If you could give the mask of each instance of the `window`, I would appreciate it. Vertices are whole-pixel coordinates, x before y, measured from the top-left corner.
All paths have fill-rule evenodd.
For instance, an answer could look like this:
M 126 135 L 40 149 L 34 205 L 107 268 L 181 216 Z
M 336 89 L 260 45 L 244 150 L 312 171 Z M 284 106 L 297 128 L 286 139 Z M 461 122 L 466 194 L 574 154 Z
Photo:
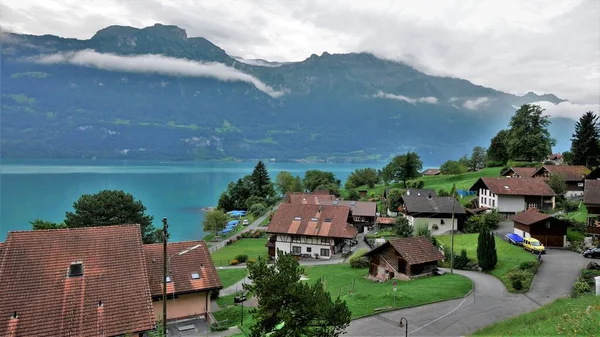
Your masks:
M 292 254 L 297 255 L 301 254 L 301 247 L 299 246 L 293 246 L 292 249 Z
M 69 272 L 68 276 L 70 277 L 74 277 L 83 276 L 83 267 L 82 262 L 73 262 L 69 267 Z
M 194 273 L 191 274 L 191 278 L 194 279 L 200 279 L 200 277 L 199 273 L 194 272 Z
M 445 224 L 444 219 L 441 219 L 440 222 L 441 225 L 444 225 Z
M 495 207 L 495 201 L 493 198 L 491 201 L 491 206 L 494 207 Z
M 300 236 L 292 236 L 292 242 L 299 243 L 300 241 Z
M 314 217 L 313 218 L 312 216 L 311 221 L 316 222 L 318 221 L 318 218 Z
M 332 222 L 332 218 L 326 218 L 325 217 L 324 222 Z
M 321 238 L 321 244 L 329 244 L 329 238 Z
M 487 204 L 487 198 L 484 197 L 483 200 L 483 204 Z
M 583 187 L 584 185 L 584 183 L 580 183 L 582 182 L 578 183 L 578 187 Z
M 537 204 L 535 203 L 528 203 L 528 208 L 537 208 Z
M 306 247 L 306 251 L 307 253 L 311 253 L 312 252 L 312 248 L 310 247 Z
M 170 276 L 166 276 L 166 282 L 169 283 L 172 281 Z
M 303 218 L 299 217 L 295 217 L 294 219 L 295 221 L 299 221 Z
M 551 228 L 551 226 L 550 221 L 547 221 L 546 224 L 546 228 L 549 228 L 547 229 Z
M 321 254 L 319 255 L 324 256 L 329 256 L 330 252 L 330 250 L 328 249 L 322 249 L 320 250 Z

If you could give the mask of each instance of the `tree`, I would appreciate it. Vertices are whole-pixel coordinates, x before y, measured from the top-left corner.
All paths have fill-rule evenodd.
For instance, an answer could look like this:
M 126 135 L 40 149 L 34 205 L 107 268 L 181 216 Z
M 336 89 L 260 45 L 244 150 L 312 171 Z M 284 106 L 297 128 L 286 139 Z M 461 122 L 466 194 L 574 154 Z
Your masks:
M 333 173 L 319 170 L 308 170 L 305 174 L 305 176 L 302 182 L 304 187 L 311 192 L 318 190 L 318 187 L 321 186 L 331 184 L 335 185 L 339 188 L 341 181 L 336 179 Z
M 263 214 L 267 211 L 267 207 L 265 204 L 261 203 L 257 203 L 248 208 L 248 212 L 255 216 L 259 216 Z
M 510 158 L 508 150 L 508 140 L 509 130 L 500 130 L 491 140 L 490 145 L 487 150 L 487 158 L 489 166 L 501 166 L 506 165 Z
M 402 190 L 395 188 L 389 191 L 387 200 L 388 204 L 388 208 L 393 212 L 397 212 L 398 208 L 400 205 L 400 199 L 402 198 L 403 194 Z
M 358 201 L 360 198 L 360 196 L 358 192 L 354 189 L 350 189 L 348 192 L 348 196 L 347 199 L 349 200 Z
M 564 151 L 562 154 L 563 158 L 563 162 L 568 165 L 574 165 L 574 160 L 573 153 L 570 151 Z M 600 147 L 600 144 L 599 145 Z
M 495 241 L 493 233 L 485 226 L 481 226 L 478 238 L 477 255 L 478 263 L 482 270 L 490 270 L 494 268 L 497 263 L 497 252 L 495 246 Z
M 278 256 L 274 264 L 270 264 L 261 256 L 256 262 L 248 266 L 250 279 L 252 284 L 244 284 L 244 290 L 254 293 L 258 301 L 258 307 L 251 310 L 254 315 L 255 321 L 251 328 L 251 337 L 261 337 L 272 331 L 272 337 L 289 336 L 293 337 L 312 336 L 320 336 L 333 337 L 341 335 L 350 322 L 351 313 L 345 302 L 339 298 L 332 300 L 330 294 L 324 289 L 319 279 L 313 284 L 306 282 L 300 282 L 300 277 L 305 271 L 291 255 L 278 251 Z M 283 323 L 281 328 L 276 330 L 275 326 Z
M 332 183 L 327 183 L 329 184 L 320 185 L 315 188 L 315 190 L 328 191 L 329 194 L 338 197 L 340 196 L 339 185 Z
M 250 177 L 252 189 L 252 195 L 260 197 L 267 201 L 269 203 L 273 202 L 272 198 L 275 196 L 275 191 L 272 183 L 269 176 L 267 169 L 265 165 L 262 161 L 258 161 Z
M 379 181 L 379 177 L 376 169 L 370 168 L 363 168 L 361 169 L 357 169 L 350 174 L 345 185 L 354 186 L 349 188 L 355 188 L 360 186 L 367 185 L 372 189 Z
M 531 162 L 544 160 L 551 152 L 556 142 L 551 136 L 547 128 L 550 124 L 549 116 L 543 116 L 544 109 L 537 105 L 525 104 L 520 107 L 511 119 L 507 145 L 509 155 L 511 160 L 520 160 L 525 159 Z
M 431 232 L 429 228 L 429 222 L 425 219 L 420 219 L 415 223 L 414 228 L 414 236 L 423 236 L 428 238 L 431 237 Z
M 486 149 L 480 146 L 474 146 L 472 154 L 470 160 L 470 168 L 474 171 L 480 168 L 484 167 L 485 162 L 486 158 Z
M 572 159 L 572 165 L 585 165 L 589 167 L 595 166 L 600 163 L 600 121 L 598 116 L 590 111 L 584 114 L 575 125 L 575 132 L 572 136 L 572 143 L 571 147 Z
M 398 217 L 394 226 L 393 229 L 396 235 L 400 237 L 412 237 L 413 235 L 413 229 L 409 222 L 407 218 L 402 217 Z
M 253 184 L 251 176 L 248 175 L 234 182 L 229 183 L 227 189 L 221 195 L 219 199 L 217 208 L 218 208 L 226 212 L 233 210 L 241 210 L 246 209 L 246 202 L 250 197 L 254 195 Z
M 394 157 L 390 163 L 384 167 L 383 171 L 384 181 L 390 181 L 392 180 L 398 182 L 402 181 L 406 188 L 406 181 L 419 177 L 422 169 L 422 162 L 418 154 L 414 152 L 408 152 L 407 154 Z
M 290 192 L 303 192 L 304 190 L 302 183 L 302 179 L 298 176 L 296 176 L 293 181 L 291 187 Z
M 224 229 L 226 225 L 228 218 L 227 214 L 225 214 L 221 209 L 215 209 L 206 213 L 202 222 L 204 231 L 210 231 L 215 233 Z
M 162 241 L 158 230 L 152 225 L 153 217 L 145 214 L 146 208 L 141 201 L 135 199 L 132 194 L 126 193 L 121 190 L 104 190 L 94 194 L 84 194 L 73 204 L 74 212 L 66 212 L 66 217 L 64 223 L 68 228 L 91 227 L 116 225 L 127 224 L 139 224 L 141 229 L 142 237 L 144 243 L 153 243 Z
M 440 172 L 443 174 L 461 174 L 467 172 L 468 168 L 459 162 L 454 160 L 449 160 L 445 162 L 440 166 Z
M 282 171 L 278 173 L 276 177 L 275 184 L 277 191 L 282 195 L 284 195 L 289 192 L 292 192 L 292 186 L 294 183 L 295 178 L 293 176 L 290 172 L 286 171 Z
M 265 199 L 255 195 L 252 195 L 254 196 L 250 196 L 247 200 L 246 198 L 245 204 L 246 208 L 244 209 L 248 210 L 255 204 L 261 203 L 259 204 L 265 204 Z
M 559 196 L 563 196 L 567 191 L 567 184 L 565 179 L 563 175 L 557 174 L 552 174 L 549 179 L 548 182 L 548 186 Z
M 66 228 L 66 225 L 63 223 L 56 223 L 39 219 L 34 220 L 29 223 L 32 225 L 33 230 L 40 230 L 55 229 L 59 229 Z

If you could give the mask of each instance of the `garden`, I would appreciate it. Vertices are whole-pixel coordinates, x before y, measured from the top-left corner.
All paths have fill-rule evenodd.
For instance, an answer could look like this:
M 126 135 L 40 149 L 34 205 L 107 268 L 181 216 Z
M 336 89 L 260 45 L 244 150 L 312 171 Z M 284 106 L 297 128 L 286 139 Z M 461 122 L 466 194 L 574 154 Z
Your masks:
M 232 238 L 231 243 L 211 253 L 211 257 L 215 266 L 225 266 L 234 265 L 252 260 L 256 260 L 259 256 L 268 257 L 268 251 L 265 246 L 266 242 L 266 237 L 263 231 L 257 230 L 249 233 L 255 233 L 260 232 L 261 234 L 257 237 L 250 237 L 246 238 L 242 237 L 238 239 Z M 241 235 L 247 235 L 246 232 Z M 255 236 L 257 234 L 250 234 Z

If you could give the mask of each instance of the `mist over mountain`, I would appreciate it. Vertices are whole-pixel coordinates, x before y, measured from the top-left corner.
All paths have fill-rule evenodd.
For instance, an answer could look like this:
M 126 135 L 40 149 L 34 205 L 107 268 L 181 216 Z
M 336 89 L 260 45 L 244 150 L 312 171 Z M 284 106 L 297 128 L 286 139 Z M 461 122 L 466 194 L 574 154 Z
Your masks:
M 532 92 L 520 96 L 477 85 L 463 79 L 428 75 L 406 64 L 380 59 L 369 53 L 329 54 L 313 55 L 300 62 L 274 62 L 233 57 L 203 37 L 187 37 L 186 31 L 178 27 L 158 24 L 142 29 L 113 25 L 99 31 L 89 40 L 67 39 L 49 35 L 39 36 L 12 34 L 2 34 L 1 82 L 2 88 L 0 125 L 2 155 L 9 157 L 107 158 L 170 159 L 174 160 L 275 158 L 279 160 L 377 161 L 407 150 L 417 151 L 426 163 L 434 164 L 466 154 L 476 145 L 486 146 L 499 129 L 504 128 L 517 107 L 522 104 L 543 101 L 556 105 L 565 101 L 552 94 L 538 95 Z M 567 150 L 574 123 L 572 119 L 556 118 L 551 130 L 558 141 L 557 150 Z

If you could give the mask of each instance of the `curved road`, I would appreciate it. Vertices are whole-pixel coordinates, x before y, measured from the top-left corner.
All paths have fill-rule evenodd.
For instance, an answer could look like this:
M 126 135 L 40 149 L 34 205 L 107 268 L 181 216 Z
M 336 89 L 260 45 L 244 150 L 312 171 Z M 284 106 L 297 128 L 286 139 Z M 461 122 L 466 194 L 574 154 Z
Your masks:
M 397 325 L 401 317 L 405 317 L 408 322 L 408 333 L 412 336 L 461 336 L 469 334 L 488 325 L 535 309 L 557 298 L 567 296 L 572 286 L 587 261 L 578 254 L 564 250 L 549 250 L 534 280 L 530 291 L 526 294 L 509 294 L 505 287 L 497 278 L 483 273 L 466 271 L 455 271 L 456 273 L 467 276 L 473 281 L 474 287 L 473 292 L 464 298 L 395 311 L 352 321 L 346 332 L 345 336 L 404 336 L 406 330 Z

